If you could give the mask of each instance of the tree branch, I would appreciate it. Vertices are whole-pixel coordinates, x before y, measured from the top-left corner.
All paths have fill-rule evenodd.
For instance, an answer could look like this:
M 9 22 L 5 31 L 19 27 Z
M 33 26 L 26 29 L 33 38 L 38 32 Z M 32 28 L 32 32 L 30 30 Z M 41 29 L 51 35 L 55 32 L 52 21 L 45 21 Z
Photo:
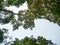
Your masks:
M 0 9 L 0 11 L 2 11 L 10 13 L 15 15 L 19 15 L 16 13 L 15 13 L 12 11 L 5 9 Z

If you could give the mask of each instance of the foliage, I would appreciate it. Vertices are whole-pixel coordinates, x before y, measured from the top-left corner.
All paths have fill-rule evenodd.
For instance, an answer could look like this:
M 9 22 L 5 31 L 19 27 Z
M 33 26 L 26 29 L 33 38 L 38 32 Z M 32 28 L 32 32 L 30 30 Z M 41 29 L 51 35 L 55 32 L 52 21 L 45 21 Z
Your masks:
M 25 37 L 25 38 L 20 40 L 16 38 L 14 42 L 13 40 L 13 44 L 12 42 L 11 45 L 45 45 L 52 44 L 53 45 L 53 41 L 52 43 L 51 40 L 46 40 L 45 38 L 38 36 L 37 39 L 32 37 Z
M 2 32 L 0 28 L 0 43 L 3 42 L 3 37 L 4 35 L 3 30 Z
M 22 4 L 26 1 L 24 0 L 8 0 L 6 1 L 7 3 L 6 4 L 7 6 L 12 5 L 13 6 L 14 5 L 18 7 L 20 7 L 18 6 Z
M 3 34 L 7 34 L 8 30 L 4 28 L 2 29 L 0 29 L 0 43 L 2 43 L 4 39 L 5 40 L 7 38 L 7 37 L 8 36 Z
M 24 28 L 27 29 L 29 28 L 32 29 L 35 26 L 34 21 L 35 19 L 42 19 L 43 18 L 43 19 L 46 19 L 49 20 L 51 22 L 57 23 L 58 25 L 60 25 L 60 1 L 59 0 L 43 0 L 43 1 L 42 0 L 0 0 L 0 14 L 2 14 L 0 15 L 2 17 L 0 18 L 0 23 L 2 23 L 2 24 L 6 24 L 8 23 L 11 22 L 13 26 L 13 30 L 15 30 L 19 28 L 19 26 L 21 26 L 22 25 Z M 21 10 L 18 12 L 18 14 L 14 13 L 15 12 L 5 9 L 6 6 L 15 6 L 18 7 L 26 2 L 27 2 L 28 10 L 24 10 L 24 11 Z M 15 17 L 16 14 L 18 18 L 17 18 L 17 21 Z M 4 14 L 4 18 L 2 18 Z M 2 15 L 2 16 L 1 15 Z M 24 23 L 23 23 L 24 22 Z
M 19 28 L 20 25 L 21 27 L 21 25 L 26 29 L 30 28 L 31 30 L 34 26 L 35 28 L 34 20 L 37 19 L 42 19 L 42 18 L 50 21 L 51 22 L 57 23 L 60 27 L 60 1 L 58 0 L 0 0 L 0 22 L 3 26 L 3 24 L 7 24 L 7 23 L 11 22 L 11 23 L 13 26 L 13 30 L 15 30 Z M 49 41 L 42 37 L 38 37 L 37 39 L 33 38 L 25 37 L 25 38 L 21 40 L 17 39 L 14 41 L 12 45 L 47 45 Z M 23 11 L 21 9 L 17 14 L 10 10 L 7 10 L 5 7 L 15 6 L 18 7 L 25 3 L 26 1 L 27 3 L 28 9 Z M 0 43 L 3 42 L 4 38 L 4 33 L 7 33 L 6 29 L 0 29 Z M 17 19 L 15 18 L 16 14 L 18 18 Z M 49 42 L 53 44 L 51 41 Z M 3 32 L 3 30 L 4 30 L 4 31 Z M 6 37 L 5 36 L 5 38 L 6 38 Z

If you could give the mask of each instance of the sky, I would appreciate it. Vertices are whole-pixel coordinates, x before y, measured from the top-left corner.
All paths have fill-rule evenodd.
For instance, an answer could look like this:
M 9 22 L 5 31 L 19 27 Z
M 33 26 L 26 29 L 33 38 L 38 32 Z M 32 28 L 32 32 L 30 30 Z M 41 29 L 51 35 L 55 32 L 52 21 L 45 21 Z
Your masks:
M 47 21 L 49 20 L 41 19 L 35 19 L 34 23 L 35 21 L 35 28 L 34 26 L 33 30 L 27 29 L 25 30 L 22 25 L 21 27 L 20 25 L 19 29 L 18 29 L 15 31 L 12 30 L 13 28 L 11 24 L 12 23 L 10 23 L 3 25 L 0 24 L 0 28 L 2 29 L 3 28 L 7 28 L 9 31 L 8 30 L 8 34 L 11 38 L 11 35 L 13 40 L 16 38 L 23 39 L 21 38 L 27 37 L 25 36 L 31 37 L 32 34 L 33 36 L 33 37 L 37 38 L 37 36 L 42 36 L 48 40 L 52 40 L 52 42 L 57 43 L 59 45 L 60 45 L 60 35 L 59 37 L 60 31 L 60 27 L 55 23 Z M 19 10 L 27 10 L 28 9 L 27 6 L 26 2 L 23 4 L 24 5 L 18 8 L 14 7 L 16 6 L 6 7 L 9 11 L 10 10 L 14 12 L 14 13 L 18 13 Z M 8 41 L 10 41 L 9 38 Z

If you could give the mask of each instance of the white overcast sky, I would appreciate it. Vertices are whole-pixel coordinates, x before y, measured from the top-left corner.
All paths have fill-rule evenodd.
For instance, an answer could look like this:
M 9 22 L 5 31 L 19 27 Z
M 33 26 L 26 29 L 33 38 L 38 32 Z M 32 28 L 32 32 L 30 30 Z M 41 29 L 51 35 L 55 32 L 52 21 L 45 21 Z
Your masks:
M 33 30 L 27 29 L 26 30 L 21 26 L 20 25 L 19 29 L 13 32 L 12 28 L 13 28 L 11 24 L 12 23 L 10 23 L 3 25 L 0 24 L 0 28 L 6 28 L 10 30 L 8 32 L 10 33 L 7 35 L 12 36 L 13 40 L 15 39 L 13 38 L 17 38 L 21 39 L 25 37 L 25 36 L 29 36 L 29 38 L 32 34 L 35 38 L 38 36 L 42 36 L 47 39 L 50 40 L 54 41 L 53 42 L 58 44 L 59 45 L 60 45 L 60 35 L 59 37 L 60 33 L 60 28 L 55 22 L 55 24 L 52 22 L 47 21 L 49 20 L 41 19 L 36 19 L 35 22 L 35 28 L 34 26 Z M 13 6 L 8 8 L 8 9 L 14 11 L 12 12 L 18 13 L 19 10 L 25 10 L 26 9 L 27 11 L 28 7 L 27 9 L 27 4 L 25 2 L 24 5 L 18 8 L 17 8 Z

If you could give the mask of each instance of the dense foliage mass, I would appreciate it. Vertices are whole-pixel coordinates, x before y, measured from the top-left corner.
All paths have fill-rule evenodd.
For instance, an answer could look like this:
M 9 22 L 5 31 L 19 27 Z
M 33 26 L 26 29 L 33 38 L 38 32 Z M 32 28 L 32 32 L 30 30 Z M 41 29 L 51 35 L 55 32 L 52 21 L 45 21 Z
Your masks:
M 3 35 L 4 37 L 3 31 L 0 30 L 0 44 L 3 40 Z
M 52 40 L 46 40 L 45 38 L 38 36 L 38 38 L 36 39 L 32 37 L 25 37 L 24 39 L 20 40 L 16 38 L 14 42 L 13 40 L 13 43 L 10 45 L 55 45 L 50 41 Z
M 40 18 L 38 19 L 43 19 L 41 18 L 49 20 L 51 22 L 58 23 L 56 24 L 60 25 L 60 1 L 58 0 L 0 0 L 0 23 L 5 24 L 9 23 L 10 22 L 11 22 L 14 28 L 13 27 L 14 30 L 18 29 L 18 28 L 21 24 L 25 29 L 29 28 L 32 29 L 33 28 L 35 24 L 34 25 L 34 20 Z M 21 10 L 17 13 L 19 14 L 17 14 L 12 11 L 6 9 L 5 7 L 14 6 L 18 7 L 23 4 L 25 4 L 23 3 L 27 2 L 28 10 L 24 10 L 24 11 Z M 18 17 L 18 18 L 16 21 L 15 16 L 16 14 Z M 4 16 L 3 17 L 3 15 L 4 15 Z M 23 22 L 25 23 L 22 23 Z
M 3 34 L 7 34 L 7 32 L 8 30 L 4 28 L 2 29 L 0 29 L 0 43 L 4 42 L 2 41 L 5 40 L 7 36 Z

